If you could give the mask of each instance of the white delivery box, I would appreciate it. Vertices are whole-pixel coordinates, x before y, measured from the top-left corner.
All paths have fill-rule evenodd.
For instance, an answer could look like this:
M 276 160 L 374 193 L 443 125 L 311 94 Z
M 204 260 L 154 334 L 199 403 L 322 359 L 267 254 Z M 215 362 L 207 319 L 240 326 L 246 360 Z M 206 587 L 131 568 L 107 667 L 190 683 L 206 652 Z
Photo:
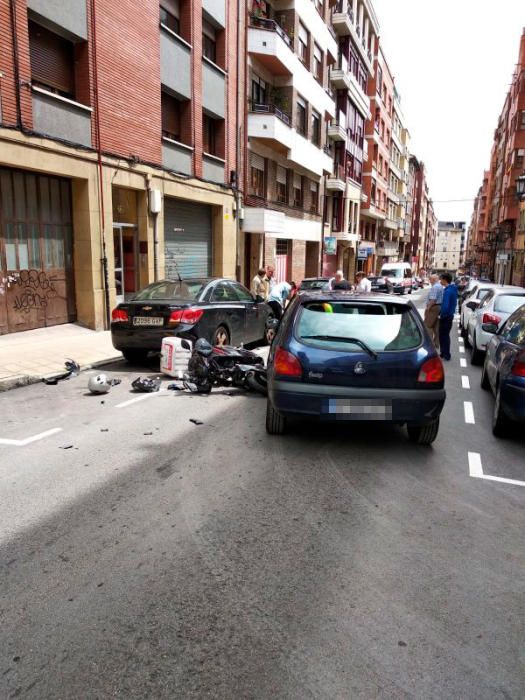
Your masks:
M 166 337 L 162 341 L 160 367 L 160 371 L 168 376 L 181 379 L 188 370 L 188 365 L 192 352 L 192 345 L 191 341 L 175 337 Z M 182 348 L 182 342 L 189 345 L 191 349 Z

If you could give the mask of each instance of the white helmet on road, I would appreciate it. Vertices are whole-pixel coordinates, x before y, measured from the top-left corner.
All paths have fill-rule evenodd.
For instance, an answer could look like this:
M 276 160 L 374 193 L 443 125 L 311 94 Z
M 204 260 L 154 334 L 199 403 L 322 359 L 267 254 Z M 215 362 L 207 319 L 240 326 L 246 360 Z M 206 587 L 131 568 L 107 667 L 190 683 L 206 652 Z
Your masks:
M 108 393 L 112 385 L 108 378 L 106 374 L 98 374 L 89 378 L 88 384 L 88 388 L 91 393 L 96 394 L 103 394 Z

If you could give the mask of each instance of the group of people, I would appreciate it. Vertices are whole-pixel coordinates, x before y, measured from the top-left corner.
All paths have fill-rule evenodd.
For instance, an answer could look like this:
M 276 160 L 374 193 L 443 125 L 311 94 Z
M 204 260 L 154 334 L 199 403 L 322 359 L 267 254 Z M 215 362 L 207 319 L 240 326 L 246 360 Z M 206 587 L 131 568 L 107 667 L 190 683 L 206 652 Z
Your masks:
M 344 278 L 344 274 L 342 270 L 337 270 L 334 277 L 329 280 L 329 290 L 351 290 L 360 293 L 371 293 L 371 283 L 367 278 L 365 273 L 361 271 L 356 273 L 355 282 L 353 285 Z
M 434 344 L 440 352 L 440 357 L 448 362 L 451 358 L 450 347 L 450 334 L 458 299 L 458 287 L 452 283 L 452 277 L 448 272 L 440 275 L 432 274 L 429 279 L 431 287 L 428 295 L 424 318 L 424 323 L 431 333 Z
M 272 309 L 275 317 L 280 320 L 284 311 L 287 301 L 294 296 L 297 289 L 295 282 L 286 282 L 276 283 L 274 276 L 275 271 L 271 265 L 267 267 L 259 269 L 252 281 L 251 291 L 257 298 L 265 300 Z

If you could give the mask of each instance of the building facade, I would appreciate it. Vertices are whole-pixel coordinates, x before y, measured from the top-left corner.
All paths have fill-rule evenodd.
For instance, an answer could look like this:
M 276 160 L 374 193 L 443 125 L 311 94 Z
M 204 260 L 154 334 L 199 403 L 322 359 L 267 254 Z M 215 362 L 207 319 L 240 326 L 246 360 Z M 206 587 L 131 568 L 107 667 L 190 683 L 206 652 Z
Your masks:
M 146 284 L 165 275 L 236 275 L 240 257 L 237 244 L 238 189 L 243 173 L 237 139 L 243 128 L 243 30 L 239 34 L 235 3 L 214 0 L 144 0 L 139 13 L 133 0 L 72 0 L 66 4 L 50 0 L 16 0 L 0 3 L 0 69 L 2 76 L 0 83 L 0 334 L 72 321 L 97 329 L 107 327 L 113 305 Z
M 332 173 L 333 163 L 327 128 L 336 115 L 334 96 L 329 86 L 329 67 L 336 62 L 338 51 L 335 35 L 330 25 L 331 8 L 326 0 L 314 2 L 252 0 L 248 8 L 246 101 L 248 106 L 244 218 L 242 222 L 244 255 L 244 282 L 248 284 L 259 267 L 264 264 L 275 266 L 275 277 L 278 281 L 294 279 L 298 283 L 304 276 L 316 276 L 320 273 L 323 233 L 323 205 L 325 198 L 325 175 Z
M 460 268 L 464 261 L 465 251 L 466 227 L 465 222 L 449 222 L 439 221 L 433 254 L 433 260 L 432 265 L 435 270 L 446 270 L 454 273 Z

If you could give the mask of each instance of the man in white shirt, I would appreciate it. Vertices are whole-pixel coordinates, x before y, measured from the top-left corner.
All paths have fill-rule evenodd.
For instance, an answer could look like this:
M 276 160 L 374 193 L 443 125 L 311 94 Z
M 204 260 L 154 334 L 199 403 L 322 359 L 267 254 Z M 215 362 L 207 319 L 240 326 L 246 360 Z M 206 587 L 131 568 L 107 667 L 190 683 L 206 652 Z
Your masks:
M 356 284 L 357 282 L 356 291 L 358 293 L 367 294 L 371 293 L 371 282 L 367 278 L 365 272 L 358 272 L 356 275 Z

